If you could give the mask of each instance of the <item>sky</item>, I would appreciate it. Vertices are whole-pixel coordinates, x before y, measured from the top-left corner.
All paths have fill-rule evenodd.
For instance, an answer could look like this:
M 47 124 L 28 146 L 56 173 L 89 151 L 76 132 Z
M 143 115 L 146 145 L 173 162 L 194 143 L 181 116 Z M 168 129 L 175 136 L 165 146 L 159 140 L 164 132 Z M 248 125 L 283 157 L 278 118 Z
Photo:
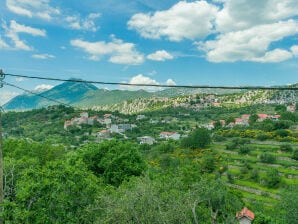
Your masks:
M 97 81 L 181 85 L 261 85 L 265 86 L 294 84 L 298 82 L 298 0 L 222 0 L 180 1 L 168 0 L 60 0 L 0 0 L 0 69 L 9 74 L 26 75 L 67 79 L 74 78 Z M 19 78 L 5 77 L 6 81 L 30 90 L 48 89 L 60 83 Z M 5 86 L 0 90 L 0 105 L 22 92 L 11 87 Z M 124 88 L 122 87 L 110 87 L 106 88 Z

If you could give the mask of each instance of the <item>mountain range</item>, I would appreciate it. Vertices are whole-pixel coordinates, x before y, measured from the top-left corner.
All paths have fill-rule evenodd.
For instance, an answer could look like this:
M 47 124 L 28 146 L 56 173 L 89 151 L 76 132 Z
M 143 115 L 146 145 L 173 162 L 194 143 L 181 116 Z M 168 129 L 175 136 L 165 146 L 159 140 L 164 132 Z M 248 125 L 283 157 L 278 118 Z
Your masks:
M 130 107 L 129 111 L 137 112 L 139 108 L 132 108 L 140 104 L 143 109 L 155 103 L 166 102 L 168 106 L 178 102 L 185 102 L 182 100 L 177 100 L 177 98 L 187 98 L 187 96 L 202 94 L 214 94 L 226 96 L 223 100 L 231 103 L 235 102 L 254 102 L 265 103 L 272 102 L 281 102 L 285 99 L 289 98 L 289 101 L 297 101 L 297 91 L 293 93 L 293 91 L 247 91 L 233 90 L 211 89 L 170 88 L 163 89 L 155 92 L 151 92 L 143 90 L 115 90 L 99 89 L 93 84 L 78 82 L 65 82 L 48 90 L 37 93 L 45 97 L 43 98 L 33 93 L 25 93 L 12 99 L 2 107 L 6 110 L 27 110 L 40 108 L 56 104 L 58 104 L 45 98 L 55 99 L 55 100 L 60 102 L 81 108 L 105 109 L 110 110 L 118 110 L 128 112 L 122 107 Z

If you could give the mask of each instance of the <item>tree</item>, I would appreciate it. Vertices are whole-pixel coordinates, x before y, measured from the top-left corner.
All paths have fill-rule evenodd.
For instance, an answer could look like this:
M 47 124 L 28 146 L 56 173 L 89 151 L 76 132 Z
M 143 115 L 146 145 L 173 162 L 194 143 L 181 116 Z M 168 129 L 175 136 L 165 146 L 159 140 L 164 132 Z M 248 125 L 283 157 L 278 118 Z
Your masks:
M 280 177 L 277 169 L 272 169 L 267 172 L 264 181 L 265 179 L 265 185 L 270 188 L 277 188 L 278 186 L 281 182 L 281 177 Z
M 257 120 L 258 118 L 257 114 L 252 114 L 249 119 L 249 123 L 250 125 L 254 124 Z
M 145 163 L 138 151 L 136 147 L 129 143 L 125 143 L 114 141 L 108 141 L 100 144 L 90 143 L 82 147 L 80 154 L 87 166 L 94 174 L 100 177 L 104 177 L 105 183 L 111 184 L 115 186 L 119 186 L 123 181 L 128 179 L 132 176 L 138 176 L 142 174 L 146 167 Z
M 193 149 L 200 148 L 204 148 L 208 146 L 211 142 L 211 138 L 210 134 L 208 130 L 203 128 L 198 128 L 200 129 L 196 129 L 189 137 L 183 139 L 182 142 L 182 146 L 185 147 Z
M 202 165 L 202 170 L 208 173 L 212 173 L 215 169 L 215 161 L 213 155 L 210 153 L 206 153 L 202 158 L 201 167 Z
M 4 206 L 4 218 L 7 223 L 92 223 L 95 214 L 90 212 L 89 208 L 93 206 L 97 195 L 99 192 L 99 183 L 94 175 L 88 171 L 85 165 L 79 161 L 70 163 L 60 160 L 62 161 L 50 162 L 45 166 L 41 168 L 36 167 L 26 169 L 21 178 L 17 181 L 15 199 L 11 201 L 6 200 Z
M 243 204 L 242 200 L 237 195 L 230 191 L 220 179 L 213 179 L 209 177 L 204 176 L 198 183 L 194 185 L 193 195 L 192 197 L 194 201 L 192 210 L 194 219 L 194 223 L 207 223 L 207 217 L 209 218 L 212 224 L 219 223 L 233 223 L 235 219 L 235 211 L 240 210 Z
M 261 213 L 256 213 L 255 215 L 255 219 L 253 220 L 253 224 L 269 224 L 273 223 L 273 219 L 269 216 L 267 216 Z

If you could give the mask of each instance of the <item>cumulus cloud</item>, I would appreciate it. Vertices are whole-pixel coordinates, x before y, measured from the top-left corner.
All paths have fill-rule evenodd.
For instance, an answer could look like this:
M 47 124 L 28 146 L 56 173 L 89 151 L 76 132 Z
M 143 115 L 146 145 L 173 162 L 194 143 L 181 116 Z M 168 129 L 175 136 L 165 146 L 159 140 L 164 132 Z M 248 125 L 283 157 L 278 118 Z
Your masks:
M 166 85 L 174 86 L 177 85 L 176 82 L 171 79 L 169 79 L 166 81 Z
M 0 96 L 0 105 L 3 105 L 16 96 L 20 94 L 19 93 L 10 91 L 1 91 Z
M 20 39 L 19 34 L 19 33 L 23 33 L 28 34 L 32 36 L 38 36 L 45 37 L 46 35 L 46 31 L 44 30 L 35 28 L 17 23 L 15 20 L 11 20 L 9 26 L 6 25 L 6 23 L 3 23 L 2 26 L 4 28 L 6 37 L 9 38 L 13 45 L 14 46 L 9 46 L 9 45 L 5 43 L 4 47 L 15 50 L 22 50 L 29 51 L 34 49 L 25 42 L 25 41 Z M 0 47 L 2 46 L 0 43 Z
M 93 32 L 97 31 L 98 27 L 96 27 L 95 20 L 99 18 L 101 15 L 98 13 L 90 13 L 86 18 L 82 18 L 79 16 L 68 16 L 67 15 L 66 20 L 69 24 L 69 26 L 71 29 L 80 30 L 93 31 Z
M 141 74 L 138 74 L 130 79 L 128 82 L 123 82 L 125 83 L 134 84 L 138 84 L 155 85 L 159 85 L 163 84 L 168 85 L 176 85 L 176 83 L 171 79 L 169 79 L 165 82 L 167 83 L 161 83 L 149 77 L 147 77 Z M 128 86 L 123 85 L 119 86 L 123 89 L 132 90 L 139 90 L 141 89 L 152 92 L 161 90 L 164 88 L 158 87 L 153 87 L 155 86 L 150 87 L 144 86 Z
M 290 53 L 282 49 L 269 50 L 270 45 L 274 42 L 279 41 L 288 36 L 294 35 L 298 33 L 298 22 L 293 20 L 288 20 L 270 24 L 256 26 L 245 30 L 230 32 L 218 35 L 215 40 L 211 40 L 199 43 L 199 49 L 205 51 L 207 60 L 213 62 L 227 62 L 244 61 L 267 62 L 277 62 L 291 58 L 290 57 Z
M 111 42 L 100 41 L 96 42 L 90 42 L 79 39 L 70 40 L 71 45 L 80 49 L 89 54 L 89 60 L 100 60 L 103 56 L 107 56 L 109 61 L 116 64 L 138 65 L 144 62 L 144 57 L 141 53 L 136 50 L 135 44 L 123 42 L 123 41 L 112 36 Z
M 151 54 L 147 55 L 147 58 L 151 60 L 157 61 L 161 61 L 170 60 L 174 58 L 173 55 L 172 55 L 166 51 L 164 50 L 161 50 L 157 51 Z
M 53 88 L 54 86 L 53 85 L 45 84 L 39 84 L 41 85 L 37 85 L 34 89 L 34 90 L 39 92 L 48 90 Z
M 34 54 L 33 53 L 32 58 L 45 60 L 46 59 L 50 59 L 55 58 L 55 56 L 50 54 Z
M 232 31 L 250 28 L 257 25 L 272 23 L 292 17 L 298 15 L 298 7 L 297 0 L 234 0 L 224 0 L 223 8 L 217 15 L 216 22 L 217 30 L 223 32 Z
M 208 35 L 213 32 L 213 24 L 212 24 L 215 19 L 218 9 L 215 5 L 207 3 L 206 1 L 198 1 L 192 2 L 180 1 L 169 9 L 162 11 L 158 11 L 153 14 L 149 14 L 139 13 L 132 16 L 128 23 L 129 29 L 135 30 L 142 36 L 146 38 L 157 39 L 165 37 L 172 41 L 180 41 L 183 39 L 194 39 L 206 37 Z
M 50 20 L 52 19 L 54 15 L 59 15 L 61 11 L 57 8 L 55 8 L 50 6 L 50 0 L 6 0 L 6 5 L 8 9 L 9 10 L 14 13 L 19 15 L 26 16 L 30 18 L 38 18 L 46 20 Z
M 297 57 L 298 57 L 298 45 L 295 45 L 291 47 L 291 51 L 294 56 Z

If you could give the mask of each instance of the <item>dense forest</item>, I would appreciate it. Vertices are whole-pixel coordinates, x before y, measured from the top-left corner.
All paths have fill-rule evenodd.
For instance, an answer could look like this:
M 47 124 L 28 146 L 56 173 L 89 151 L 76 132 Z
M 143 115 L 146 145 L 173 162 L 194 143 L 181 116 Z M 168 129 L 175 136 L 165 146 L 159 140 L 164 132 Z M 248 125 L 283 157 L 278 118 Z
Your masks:
M 24 112 L 8 112 L 3 114 L 4 139 L 3 143 L 4 165 L 4 200 L 1 216 L 5 223 L 222 223 L 237 223 L 235 216 L 243 207 L 248 207 L 255 215 L 254 224 L 278 223 L 297 223 L 298 204 L 298 134 L 297 130 L 298 114 L 287 112 L 283 106 L 275 105 L 258 105 L 242 108 L 208 108 L 198 112 L 184 108 L 170 108 L 144 113 L 144 119 L 137 120 L 135 115 L 124 115 L 113 111 L 114 115 L 135 124 L 135 128 L 126 132 L 124 137 L 115 133 L 109 139 L 99 141 L 93 133 L 106 128 L 97 122 L 92 125 L 84 124 L 64 129 L 63 125 L 65 121 L 77 116 L 81 112 L 62 106 L 57 106 Z M 232 128 L 225 128 L 216 123 L 214 129 L 208 130 L 201 125 L 207 122 L 223 120 L 229 121 L 245 113 L 252 114 L 248 126 L 236 126 Z M 158 138 L 160 131 L 176 131 L 185 136 L 178 140 L 167 140 Z M 278 121 L 266 120 L 258 123 L 254 115 L 258 113 L 277 113 L 281 115 Z M 138 136 L 150 135 L 157 139 L 153 145 L 139 144 Z M 103 116 L 107 111 L 87 111 L 92 116 Z M 157 123 L 152 123 L 152 120 L 161 120 Z

